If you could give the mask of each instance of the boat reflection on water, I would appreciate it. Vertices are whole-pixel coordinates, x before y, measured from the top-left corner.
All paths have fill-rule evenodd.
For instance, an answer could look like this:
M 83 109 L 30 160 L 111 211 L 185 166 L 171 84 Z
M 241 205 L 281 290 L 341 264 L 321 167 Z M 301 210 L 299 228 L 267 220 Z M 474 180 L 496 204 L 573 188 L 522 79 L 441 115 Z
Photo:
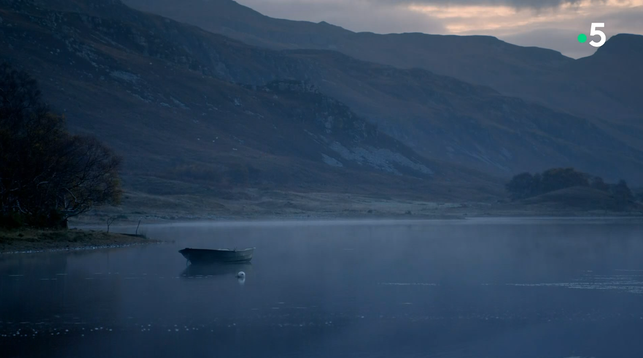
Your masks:
M 209 264 L 190 264 L 184 269 L 180 276 L 186 278 L 208 277 L 221 276 L 229 276 L 236 277 L 241 284 L 246 280 L 246 273 L 252 270 L 252 265 L 249 263 L 211 263 Z M 239 275 L 240 271 L 244 273 L 243 275 Z

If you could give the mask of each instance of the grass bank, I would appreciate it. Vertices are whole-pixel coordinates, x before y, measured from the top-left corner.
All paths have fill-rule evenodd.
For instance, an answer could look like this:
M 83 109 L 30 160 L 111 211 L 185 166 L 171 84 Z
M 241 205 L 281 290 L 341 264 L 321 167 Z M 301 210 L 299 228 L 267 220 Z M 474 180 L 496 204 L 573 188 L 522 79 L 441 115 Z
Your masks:
M 0 253 L 32 252 L 37 251 L 62 250 L 89 249 L 94 248 L 128 246 L 158 242 L 155 240 L 151 240 L 143 236 L 137 236 L 88 230 L 71 229 L 67 230 L 42 230 L 30 229 L 8 230 L 0 229 Z

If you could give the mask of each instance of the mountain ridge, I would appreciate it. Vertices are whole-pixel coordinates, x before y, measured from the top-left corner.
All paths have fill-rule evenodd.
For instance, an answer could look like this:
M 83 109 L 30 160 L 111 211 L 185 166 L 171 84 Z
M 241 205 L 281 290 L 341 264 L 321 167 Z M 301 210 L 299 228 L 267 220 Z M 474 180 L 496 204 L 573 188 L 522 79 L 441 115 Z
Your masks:
M 609 92 L 618 85 L 607 75 L 588 81 L 596 73 L 610 72 L 614 74 L 633 66 L 640 58 L 628 58 L 629 50 L 617 56 L 603 56 L 618 41 L 628 42 L 623 48 L 629 48 L 633 39 L 639 42 L 640 37 L 615 35 L 610 38 L 603 47 L 592 56 L 577 60 L 566 57 L 553 50 L 512 45 L 492 37 L 476 36 L 432 35 L 417 33 L 392 34 L 356 33 L 336 27 L 326 27 L 310 22 L 275 19 L 263 15 L 249 8 L 230 0 L 192 0 L 188 2 L 173 0 L 160 0 L 152 2 L 144 0 L 124 0 L 126 4 L 142 10 L 162 15 L 240 40 L 252 45 L 276 49 L 321 49 L 338 51 L 360 60 L 385 64 L 404 69 L 420 68 L 468 82 L 492 87 L 505 95 L 519 97 L 542 104 L 547 107 L 592 120 L 595 124 L 639 150 L 643 150 L 643 145 L 632 133 L 643 133 L 643 103 L 632 96 Z M 643 93 L 643 73 L 634 72 L 619 76 L 629 79 L 627 93 Z
M 275 51 L 253 47 L 231 39 L 154 15 L 149 15 L 116 5 L 111 14 L 103 9 L 92 19 L 78 12 L 78 32 L 94 33 L 103 43 L 97 49 L 116 45 L 152 58 L 169 62 L 184 69 L 229 82 L 260 86 L 279 79 L 293 79 L 313 82 L 324 92 L 349 105 L 360 115 L 431 160 L 441 160 L 504 176 L 520 171 L 545 169 L 554 166 L 577 166 L 581 169 L 611 179 L 622 176 L 637 182 L 640 176 L 641 154 L 626 147 L 584 120 L 499 94 L 491 88 L 471 84 L 420 69 L 399 69 L 392 66 L 360 61 L 338 52 L 323 50 L 299 50 Z M 94 67 L 92 57 L 96 51 L 90 49 L 74 34 L 64 46 L 80 54 L 82 62 Z M 100 4 L 100 0 L 77 0 L 79 8 Z M 124 71 L 136 76 L 136 71 L 126 68 L 141 59 L 125 59 Z M 142 98 L 147 98 L 146 91 L 134 87 L 128 91 Z M 104 77 L 129 77 L 103 68 Z M 33 9 L 50 18 L 52 11 Z M 107 56 L 106 61 L 113 63 L 117 58 Z M 57 57 L 46 53 L 50 60 L 55 61 Z M 162 103 L 171 104 L 171 99 L 164 99 Z
M 23 2 L 10 10 L 0 5 L 0 13 L 5 25 L 0 42 L 3 57 L 22 64 L 40 81 L 47 99 L 66 116 L 73 132 L 94 133 L 125 156 L 125 178 L 151 177 L 190 182 L 217 187 L 255 186 L 293 190 L 322 190 L 370 193 L 415 193 L 420 196 L 445 197 L 462 195 L 443 190 L 475 171 L 423 158 L 400 142 L 379 131 L 340 102 L 308 87 L 305 82 L 288 80 L 272 81 L 264 85 L 239 85 L 205 74 L 208 70 L 176 44 L 187 43 L 160 35 L 161 30 L 183 29 L 186 33 L 171 36 L 183 36 L 196 30 L 146 15 L 130 14 L 136 22 L 131 23 L 91 16 L 84 13 L 46 10 Z M 476 173 L 480 187 L 497 188 L 498 180 Z M 142 18 L 148 21 L 142 26 L 138 23 Z
M 513 69 L 520 72 L 525 67 L 537 65 L 557 64 L 573 60 L 553 50 L 534 47 L 525 47 L 509 44 L 494 37 L 478 35 L 470 36 L 442 35 L 431 35 L 420 33 L 386 34 L 377 34 L 370 32 L 353 32 L 334 25 L 328 27 L 320 23 L 277 19 L 271 18 L 236 2 L 227 0 L 214 0 L 210 1 L 194 0 L 183 2 L 172 0 L 162 0 L 151 2 L 144 0 L 124 0 L 125 4 L 137 9 L 154 13 L 198 26 L 206 30 L 235 38 L 253 45 L 257 45 L 278 49 L 317 49 L 336 50 L 358 59 L 387 64 L 403 68 L 420 67 L 469 82 L 488 85 L 493 82 L 493 76 L 477 73 L 476 66 L 494 66 L 492 70 Z M 436 62 L 429 54 L 440 54 L 459 64 L 458 71 L 454 71 L 451 63 Z M 516 49 L 521 51 L 511 53 L 514 57 L 510 59 L 498 56 L 505 53 L 509 49 Z M 483 62 L 490 57 L 497 60 L 499 65 Z M 405 56 L 406 52 L 414 52 L 417 56 Z M 334 31 L 325 32 L 326 28 Z M 478 77 L 484 75 L 484 80 Z M 534 62 L 536 56 L 539 60 Z
M 638 57 L 643 55 L 643 35 L 626 33 L 620 33 L 613 36 L 602 46 L 598 48 L 595 55 L 601 56 L 606 54 L 613 55 L 627 56 L 628 57 L 634 55 Z

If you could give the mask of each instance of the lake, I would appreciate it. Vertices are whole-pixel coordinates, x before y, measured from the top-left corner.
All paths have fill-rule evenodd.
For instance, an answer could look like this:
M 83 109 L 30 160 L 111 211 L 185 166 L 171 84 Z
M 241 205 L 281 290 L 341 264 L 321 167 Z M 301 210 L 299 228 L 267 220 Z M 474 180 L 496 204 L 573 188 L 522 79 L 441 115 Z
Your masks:
M 148 236 L 168 243 L 134 247 L 84 251 L 0 255 L 0 348 L 2 357 L 436 357 L 587 357 L 643 357 L 643 222 L 624 219 L 533 219 L 481 219 L 434 221 L 333 221 L 198 223 L 146 226 Z M 252 264 L 201 270 L 191 268 L 177 251 L 185 247 L 228 248 L 257 247 Z M 244 283 L 235 278 L 238 270 L 247 273 Z

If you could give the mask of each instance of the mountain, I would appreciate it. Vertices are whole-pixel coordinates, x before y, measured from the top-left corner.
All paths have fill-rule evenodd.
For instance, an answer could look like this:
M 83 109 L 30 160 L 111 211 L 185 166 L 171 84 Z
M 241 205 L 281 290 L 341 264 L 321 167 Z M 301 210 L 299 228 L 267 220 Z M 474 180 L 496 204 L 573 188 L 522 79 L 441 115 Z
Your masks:
M 523 86 L 517 93 L 521 96 L 558 109 L 589 119 L 618 138 L 639 150 L 643 149 L 643 143 L 640 139 L 643 134 L 643 105 L 637 94 L 643 92 L 643 68 L 639 65 L 643 60 L 643 36 L 631 34 L 618 34 L 613 36 L 591 56 L 579 59 L 556 68 Z
M 168 34 L 183 43 L 190 43 L 191 57 L 210 74 L 228 81 L 260 85 L 279 78 L 305 79 L 314 82 L 324 93 L 338 98 L 387 133 L 404 142 L 424 156 L 465 165 L 497 175 L 505 176 L 522 171 L 541 170 L 555 166 L 573 166 L 614 180 L 623 177 L 635 182 L 643 182 L 641 171 L 641 141 L 627 138 L 637 131 L 627 126 L 622 130 L 607 122 L 565 114 L 564 110 L 554 111 L 532 103 L 504 96 L 488 87 L 473 85 L 416 68 L 407 69 L 366 62 L 330 50 L 289 50 L 273 51 L 214 36 L 207 47 L 177 32 Z M 429 58 L 436 59 L 446 52 L 455 58 L 445 58 L 443 62 L 461 71 L 461 61 L 468 61 L 478 55 L 466 52 L 480 47 L 479 53 L 495 64 L 497 71 L 477 66 L 476 72 L 492 78 L 507 77 L 508 82 L 531 89 L 552 88 L 551 100 L 557 109 L 561 99 L 568 98 L 567 104 L 577 103 L 577 107 L 584 108 L 583 99 L 592 98 L 591 104 L 607 102 L 589 95 L 576 95 L 575 92 L 590 91 L 594 88 L 555 70 L 564 66 L 560 61 L 547 62 L 543 54 L 551 51 L 509 45 L 492 38 L 441 36 L 411 34 L 409 38 L 440 38 L 435 43 L 450 49 L 437 51 Z M 235 22 L 238 30 L 265 26 L 287 30 L 292 27 L 292 37 L 314 32 L 317 24 L 271 19 L 231 1 L 215 0 L 208 1 L 192 0 L 178 7 L 170 7 L 173 14 L 191 14 L 212 15 L 209 26 L 223 20 L 228 28 Z M 520 79 L 521 73 L 532 77 L 531 83 L 541 82 L 546 84 L 530 86 Z M 333 26 L 334 34 L 362 36 Z M 400 47 L 406 43 L 406 33 L 390 44 Z M 160 7 L 175 4 L 174 0 L 161 0 L 152 4 Z M 496 45 L 483 49 L 485 43 L 504 44 L 501 51 L 495 52 Z M 379 51 L 389 45 L 380 44 L 372 48 Z M 535 72 L 536 63 L 548 63 Z M 124 19 L 133 15 L 129 12 L 117 16 Z M 470 41 L 472 45 L 459 45 L 459 41 Z M 520 72 L 511 66 L 522 63 Z M 404 52 L 403 47 L 386 54 Z M 569 86 L 581 88 L 576 91 L 566 90 Z M 564 86 L 546 81 L 564 82 Z M 381 35 L 365 34 L 377 38 Z M 271 33 L 266 30 L 257 34 Z M 557 94 L 566 92 L 567 97 Z
M 425 156 L 446 158 L 451 161 L 500 175 L 556 166 L 573 166 L 614 179 L 621 176 L 640 181 L 641 153 L 620 141 L 590 121 L 517 98 L 504 96 L 490 88 L 473 85 L 418 69 L 407 70 L 358 61 L 337 53 L 301 50 L 289 53 L 291 57 L 307 59 L 315 63 L 316 72 L 308 74 L 309 78 L 319 84 L 320 88 L 347 103 L 359 113 L 374 122 L 384 131 L 403 141 Z
M 421 68 L 476 84 L 488 85 L 508 94 L 513 94 L 522 82 L 533 80 L 553 69 L 574 61 L 555 51 L 533 47 L 523 47 L 512 45 L 489 36 L 455 36 L 431 35 L 419 33 L 391 34 L 357 33 L 323 22 L 317 23 L 276 19 L 265 16 L 232 0 L 124 0 L 125 4 L 137 9 L 153 13 L 198 26 L 206 30 L 240 40 L 248 44 L 275 49 L 317 49 L 338 51 L 357 59 L 405 68 Z
M 475 84 L 489 86 L 506 95 L 519 97 L 548 107 L 592 120 L 595 124 L 639 150 L 643 150 L 643 142 L 637 139 L 643 134 L 643 105 L 636 94 L 643 92 L 643 75 L 640 64 L 643 36 L 627 34 L 614 35 L 595 54 L 587 58 L 574 60 L 549 49 L 515 46 L 489 36 L 446 36 L 415 33 L 393 34 L 355 33 L 327 23 L 315 23 L 270 18 L 231 0 L 123 0 L 130 6 L 198 26 L 209 31 L 226 35 L 252 45 L 276 49 L 318 49 L 338 51 L 357 59 L 389 65 L 404 69 L 420 68 Z
M 188 98 L 202 97 L 200 81 L 216 81 L 217 85 L 238 88 L 262 88 L 273 81 L 306 81 L 319 89 L 318 96 L 333 97 L 349 106 L 351 113 L 376 126 L 425 158 L 441 164 L 427 165 L 432 171 L 437 166 L 462 165 L 505 177 L 515 172 L 541 170 L 556 166 L 572 166 L 613 180 L 622 177 L 641 183 L 643 155 L 608 134 L 592 122 L 516 98 L 504 96 L 489 87 L 474 85 L 419 69 L 403 69 L 357 60 L 334 51 L 308 50 L 276 51 L 252 46 L 157 16 L 134 11 L 116 1 L 100 0 L 78 0 L 39 3 L 10 2 L 14 13 L 42 18 L 38 33 L 54 32 L 53 39 L 37 36 L 32 39 L 33 52 L 29 54 L 19 38 L 26 28 L 33 32 L 33 25 L 25 19 L 18 20 L 15 28 L 10 27 L 13 41 L 7 44 L 17 58 L 32 58 L 27 63 L 47 61 L 80 73 L 67 79 L 61 77 L 59 83 L 67 82 L 80 76 L 85 82 L 111 80 L 131 85 L 124 89 L 129 96 L 170 106 L 168 116 L 177 116 L 173 97 L 191 109 L 196 108 L 207 115 L 208 104 L 186 104 Z M 272 102 L 261 102 L 248 111 L 268 118 L 274 110 Z M 136 102 L 110 106 L 110 110 L 127 110 L 122 116 L 131 117 L 130 111 L 139 107 Z M 173 72 L 187 71 L 184 76 L 202 78 L 194 83 L 175 82 Z M 149 114 L 138 114 L 136 121 L 147 121 Z M 161 68 L 140 65 L 161 61 Z M 245 136 L 241 128 L 232 135 L 239 138 Z M 162 89 L 176 93 L 152 95 Z M 151 68 L 154 80 L 145 77 Z M 123 132 L 113 134 L 114 141 L 120 138 Z M 66 49 L 67 55 L 51 55 Z M 93 58 L 102 55 L 102 64 Z M 230 101 L 225 97 L 218 97 L 217 101 Z M 284 113 L 279 113 L 276 120 L 282 120 Z M 455 180 L 459 169 L 448 180 Z M 39 65 L 32 69 L 42 74 Z M 59 103 L 67 103 L 69 99 L 61 98 Z M 9 21 L 10 13 L 1 17 Z M 337 160 L 337 155 L 324 154 Z M 320 155 L 316 158 L 323 162 L 324 157 Z
M 564 82 L 566 89 L 555 92 L 558 102 L 553 104 L 561 108 L 567 107 L 572 111 L 588 118 L 597 119 L 597 123 L 639 150 L 643 150 L 643 102 L 639 99 L 643 89 L 643 35 L 620 34 L 612 37 L 592 56 L 576 60 L 573 65 L 564 66 L 548 80 L 552 84 Z M 578 84 L 570 91 L 569 86 L 573 83 Z M 564 88 L 562 84 L 554 88 Z
M 72 131 L 96 135 L 125 157 L 125 176 L 130 187 L 155 194 L 180 193 L 185 186 L 171 183 L 191 183 L 228 188 L 253 186 L 285 190 L 350 192 L 423 196 L 437 198 L 480 195 L 484 190 L 498 188 L 498 180 L 470 170 L 421 156 L 401 142 L 381 132 L 341 102 L 324 94 L 306 82 L 285 79 L 268 81 L 262 85 L 237 84 L 223 79 L 235 75 L 237 68 L 225 69 L 225 63 L 214 61 L 221 42 L 227 39 L 159 17 L 136 12 L 115 1 L 85 0 L 45 3 L 1 0 L 0 15 L 3 25 L 0 35 L 1 58 L 22 66 L 37 78 L 48 101 L 65 115 Z M 253 53 L 253 49 L 232 41 L 230 47 L 242 50 L 240 58 Z M 151 179 L 165 181 L 167 185 L 150 188 Z M 445 188 L 464 187 L 454 192 Z

